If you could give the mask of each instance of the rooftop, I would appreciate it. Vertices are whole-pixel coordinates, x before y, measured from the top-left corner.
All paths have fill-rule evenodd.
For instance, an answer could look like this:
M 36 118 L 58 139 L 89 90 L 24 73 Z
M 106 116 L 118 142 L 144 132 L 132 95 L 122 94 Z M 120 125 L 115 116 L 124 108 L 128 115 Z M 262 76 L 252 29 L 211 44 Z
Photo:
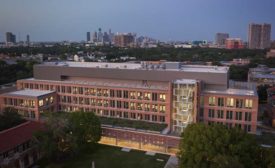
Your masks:
M 48 94 L 53 93 L 56 91 L 40 90 L 34 90 L 26 89 L 24 90 L 20 90 L 12 92 L 4 93 L 4 95 L 11 96 L 21 96 L 34 97 L 38 97 Z
M 92 86 L 104 87 L 108 87 L 125 88 L 133 88 L 148 89 L 163 90 L 167 90 L 169 89 L 168 86 L 156 85 L 157 84 L 147 85 L 141 83 L 135 82 L 131 83 L 123 82 L 116 82 L 108 81 L 110 82 L 102 81 L 84 81 L 86 80 L 78 81 L 61 81 L 47 80 L 43 80 L 31 78 L 27 78 L 29 79 L 22 79 L 25 80 L 33 80 L 41 82 L 50 82 L 54 83 L 71 84 L 78 84 Z
M 179 62 L 162 62 L 154 63 L 143 61 L 145 62 L 137 63 L 120 63 L 100 62 L 73 62 L 68 61 L 64 62 L 45 62 L 39 66 L 48 66 L 79 67 L 94 68 L 115 69 L 125 69 L 132 70 L 136 69 L 143 70 L 152 70 L 165 71 L 163 70 L 170 71 L 175 71 L 194 72 L 202 72 L 223 73 L 227 73 L 228 71 L 228 67 L 216 66 L 195 65 L 186 65 Z
M 228 88 L 230 89 L 222 90 L 205 90 L 204 93 L 208 93 L 223 94 L 233 95 L 248 96 L 257 96 L 257 92 L 254 90 L 238 89 Z
M 0 153 L 2 153 L 14 148 L 15 147 L 29 140 L 33 137 L 33 133 L 43 128 L 43 125 L 40 123 L 32 121 L 28 121 L 17 126 L 0 132 Z

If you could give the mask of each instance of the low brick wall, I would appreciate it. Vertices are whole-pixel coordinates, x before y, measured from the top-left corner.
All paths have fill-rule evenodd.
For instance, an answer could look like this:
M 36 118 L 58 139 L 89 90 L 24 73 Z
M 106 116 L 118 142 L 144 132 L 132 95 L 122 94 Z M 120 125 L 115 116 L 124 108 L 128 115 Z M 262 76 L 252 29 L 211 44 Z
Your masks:
M 102 137 L 112 138 L 115 141 L 109 145 L 115 145 L 120 146 L 127 147 L 131 148 L 133 146 L 121 145 L 120 141 L 126 141 L 130 143 L 136 143 L 137 145 L 136 149 L 145 150 L 151 150 L 145 147 L 147 146 L 152 146 L 160 148 L 162 150 L 157 150 L 158 152 L 160 151 L 163 153 L 170 153 L 175 154 L 178 148 L 180 141 L 181 138 L 177 136 L 168 135 L 147 131 L 134 130 L 130 130 L 122 128 L 104 127 L 102 127 Z M 174 149 L 172 150 L 169 149 Z

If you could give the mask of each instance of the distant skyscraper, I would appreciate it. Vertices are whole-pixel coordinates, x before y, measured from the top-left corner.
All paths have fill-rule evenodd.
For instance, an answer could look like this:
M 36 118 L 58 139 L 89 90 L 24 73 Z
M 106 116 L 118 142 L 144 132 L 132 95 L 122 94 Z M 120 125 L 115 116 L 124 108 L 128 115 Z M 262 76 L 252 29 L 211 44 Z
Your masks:
M 271 37 L 271 24 L 257 24 L 251 23 L 253 24 L 249 24 L 248 39 L 248 47 L 251 49 L 263 49 L 268 48 L 270 47 Z
M 105 43 L 109 43 L 110 42 L 108 33 L 106 32 L 104 32 L 103 37 L 103 42 Z
M 86 40 L 87 42 L 91 41 L 91 37 L 90 32 L 87 32 L 86 35 Z
M 93 42 L 97 42 L 98 36 L 96 30 L 93 35 Z
M 29 44 L 30 42 L 30 36 L 28 34 L 26 37 L 26 43 Z
M 16 36 L 12 33 L 10 32 L 6 32 L 6 43 L 16 43 Z
M 98 37 L 97 41 L 99 42 L 103 42 L 103 34 L 101 30 L 103 29 L 99 28 L 98 31 L 97 37 Z
M 112 44 L 114 34 L 112 32 L 110 28 L 109 30 L 109 40 Z
M 216 45 L 220 47 L 224 47 L 225 45 L 226 39 L 229 38 L 229 34 L 227 33 L 217 33 L 216 36 L 215 41 Z
M 244 48 L 244 45 L 241 39 L 239 38 L 227 38 L 225 44 L 226 44 L 226 48 L 229 49 L 240 49 Z
M 114 37 L 114 42 L 115 46 L 122 47 L 129 47 L 134 44 L 135 39 L 133 35 L 130 33 L 125 33 L 123 34 L 116 34 Z

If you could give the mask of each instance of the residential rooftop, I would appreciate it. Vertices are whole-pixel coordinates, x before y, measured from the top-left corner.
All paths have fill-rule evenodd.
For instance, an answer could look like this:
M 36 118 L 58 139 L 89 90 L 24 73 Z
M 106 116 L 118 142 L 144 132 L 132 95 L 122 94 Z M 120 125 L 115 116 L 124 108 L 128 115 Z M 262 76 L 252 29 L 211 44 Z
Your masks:
M 34 97 L 34 98 L 49 94 L 55 92 L 55 91 L 42 90 L 38 90 L 24 89 L 26 90 L 21 90 L 5 93 L 3 94 L 6 96 L 21 96 Z
M 43 62 L 45 63 L 38 65 L 41 66 L 54 66 L 75 67 L 80 67 L 93 68 L 114 69 L 125 69 L 132 70 L 136 69 L 141 70 L 146 70 L 173 71 L 194 72 L 201 72 L 220 73 L 227 73 L 228 71 L 228 67 L 216 66 L 196 65 L 189 65 L 183 64 L 180 62 L 159 62 L 155 63 L 149 62 L 144 61 L 140 63 L 120 63 L 100 62 L 73 62 L 67 61 L 65 62 Z

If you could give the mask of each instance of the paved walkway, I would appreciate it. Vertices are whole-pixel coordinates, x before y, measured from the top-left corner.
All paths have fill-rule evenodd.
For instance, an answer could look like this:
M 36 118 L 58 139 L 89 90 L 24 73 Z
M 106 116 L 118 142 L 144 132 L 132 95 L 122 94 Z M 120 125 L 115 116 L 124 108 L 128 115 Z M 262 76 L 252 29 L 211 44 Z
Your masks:
M 178 158 L 175 156 L 170 156 L 170 157 L 166 164 L 164 168 L 178 168 Z

